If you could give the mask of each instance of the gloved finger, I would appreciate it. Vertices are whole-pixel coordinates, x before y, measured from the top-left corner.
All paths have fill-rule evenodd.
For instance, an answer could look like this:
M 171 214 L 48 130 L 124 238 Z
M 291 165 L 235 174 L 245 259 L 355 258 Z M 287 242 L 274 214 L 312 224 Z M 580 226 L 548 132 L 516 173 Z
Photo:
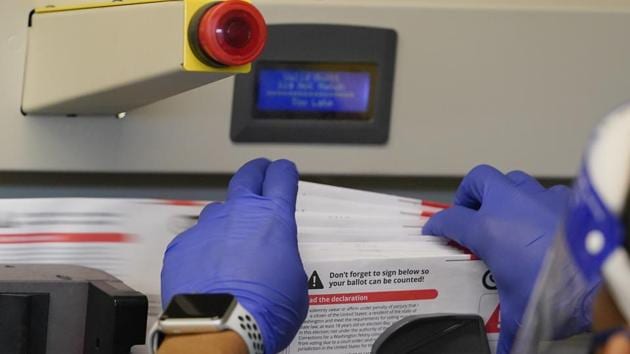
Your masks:
M 512 327 L 507 325 L 502 325 L 497 346 L 497 354 L 510 354 L 514 343 L 516 329 Z
M 288 160 L 283 159 L 272 162 L 267 169 L 265 179 L 263 185 L 263 190 L 262 195 L 285 207 L 293 213 L 295 209 L 298 185 L 299 175 L 296 167 L 294 163 Z
M 548 189 L 548 194 L 549 192 L 551 197 L 549 201 L 549 205 L 559 208 L 564 208 L 568 207 L 570 199 L 572 194 L 572 190 L 570 187 L 563 185 L 554 185 Z
M 265 177 L 266 170 L 270 163 L 269 159 L 259 158 L 250 161 L 243 165 L 235 174 L 229 182 L 227 199 L 229 200 L 243 195 L 250 194 L 261 195 L 263 182 Z
M 526 192 L 531 193 L 541 192 L 545 190 L 545 189 L 535 178 L 524 172 L 519 170 L 515 170 L 505 174 L 512 182 L 515 186 L 522 190 Z
M 495 185 L 504 185 L 509 182 L 506 176 L 494 167 L 487 165 L 478 165 L 471 170 L 463 179 L 459 186 L 455 196 L 454 203 L 456 205 L 463 206 L 474 210 L 478 210 L 484 201 L 488 186 Z
M 473 210 L 460 206 L 454 206 L 447 209 L 440 211 L 430 218 L 423 228 L 422 233 L 426 235 L 443 236 L 452 240 L 467 248 L 474 253 L 483 258 L 483 256 L 477 252 L 485 248 L 480 246 L 488 240 L 481 238 L 470 237 L 474 234 L 470 231 L 476 229 L 477 212 Z
M 572 192 L 571 188 L 565 185 L 555 185 L 551 187 L 550 186 L 549 191 L 550 191 L 561 194 L 566 195 L 570 194 Z
M 201 220 L 210 217 L 210 216 L 221 208 L 223 204 L 222 202 L 212 202 L 204 207 L 199 216 L 199 220 Z

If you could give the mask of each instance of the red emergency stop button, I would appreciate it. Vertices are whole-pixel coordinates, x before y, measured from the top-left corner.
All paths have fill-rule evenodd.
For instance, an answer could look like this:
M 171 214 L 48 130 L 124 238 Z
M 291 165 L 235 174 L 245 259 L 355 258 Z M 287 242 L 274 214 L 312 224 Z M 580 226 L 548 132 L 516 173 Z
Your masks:
M 191 47 L 196 56 L 202 61 L 210 65 L 219 66 L 232 66 L 248 64 L 255 60 L 262 53 L 267 37 L 267 29 L 263 16 L 254 6 L 247 2 L 239 0 L 229 0 L 220 2 L 211 3 L 207 6 L 200 9 L 191 22 L 189 30 L 189 38 Z

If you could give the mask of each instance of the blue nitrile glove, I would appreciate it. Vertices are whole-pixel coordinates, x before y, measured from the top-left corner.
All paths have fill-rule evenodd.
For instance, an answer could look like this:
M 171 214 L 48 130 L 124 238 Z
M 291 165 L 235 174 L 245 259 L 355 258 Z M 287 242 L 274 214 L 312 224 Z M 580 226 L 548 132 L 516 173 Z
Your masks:
M 532 177 L 521 171 L 515 171 L 505 174 L 490 166 L 481 165 L 474 168 L 463 180 L 456 193 L 453 207 L 438 213 L 430 219 L 423 229 L 423 233 L 448 237 L 468 248 L 486 263 L 493 275 L 497 285 L 500 300 L 501 330 L 498 346 L 498 354 L 509 354 L 545 255 L 550 246 L 557 228 L 563 220 L 570 196 L 570 190 L 565 186 L 557 186 L 547 189 Z
M 258 159 L 249 162 L 239 169 L 229 184 L 227 200 L 223 203 L 212 203 L 203 210 L 196 225 L 176 237 L 167 248 L 162 271 L 162 300 L 165 307 L 174 295 L 182 293 L 227 293 L 235 295 L 240 304 L 252 314 L 259 325 L 265 345 L 265 353 L 277 353 L 290 344 L 306 316 L 308 309 L 307 278 L 298 251 L 295 213 L 298 173 L 294 164 L 286 160 L 271 162 L 265 159 Z

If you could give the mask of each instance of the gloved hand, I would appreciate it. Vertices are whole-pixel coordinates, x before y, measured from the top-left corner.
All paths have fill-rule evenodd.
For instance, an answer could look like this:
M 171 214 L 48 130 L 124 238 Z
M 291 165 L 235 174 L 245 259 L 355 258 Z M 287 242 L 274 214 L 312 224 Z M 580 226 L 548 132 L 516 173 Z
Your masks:
M 499 291 L 501 319 L 501 331 L 498 346 L 498 354 L 505 354 L 509 353 L 542 264 L 544 257 L 552 242 L 553 237 L 564 217 L 571 191 L 565 186 L 557 186 L 547 189 L 532 177 L 521 171 L 515 171 L 505 174 L 488 165 L 481 165 L 474 168 L 463 180 L 456 193 L 453 207 L 438 213 L 430 219 L 423 229 L 423 234 L 445 236 L 468 248 L 486 263 L 493 275 Z
M 258 159 L 249 162 L 239 169 L 229 184 L 227 200 L 223 203 L 212 203 L 203 210 L 196 225 L 176 237 L 167 248 L 162 271 L 162 300 L 165 307 L 174 295 L 182 293 L 229 293 L 235 296 L 241 305 L 253 315 L 259 325 L 265 346 L 265 353 L 277 353 L 290 344 L 306 316 L 308 308 L 307 279 L 298 251 L 295 213 L 298 173 L 293 163 L 286 160 L 271 162 L 265 159 Z

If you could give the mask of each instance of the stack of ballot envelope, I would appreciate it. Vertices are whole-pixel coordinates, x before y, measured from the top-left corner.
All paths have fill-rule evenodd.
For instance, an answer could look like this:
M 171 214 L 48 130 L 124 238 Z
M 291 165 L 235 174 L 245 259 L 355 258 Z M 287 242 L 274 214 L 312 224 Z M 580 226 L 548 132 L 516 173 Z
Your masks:
M 422 234 L 422 227 L 431 216 L 449 206 L 445 203 L 409 198 L 300 181 L 296 209 L 299 249 L 308 279 L 310 307 L 308 316 L 297 336 L 283 354 L 300 353 L 326 353 L 330 354 L 369 353 L 373 343 L 384 330 L 397 321 L 407 316 L 450 313 L 465 314 L 478 314 L 484 319 L 490 343 L 496 345 L 500 324 L 498 301 L 494 280 L 483 262 L 464 248 L 444 238 Z
M 396 196 L 308 182 L 300 182 L 296 208 L 296 217 L 298 228 L 298 238 L 303 256 L 309 260 L 319 255 L 311 250 L 330 248 L 329 255 L 334 259 L 347 256 L 346 251 L 352 249 L 354 257 L 359 253 L 366 256 L 382 257 L 428 251 L 432 254 L 453 255 L 465 253 L 462 248 L 454 247 L 454 243 L 442 238 L 422 234 L 422 228 L 431 216 L 449 206 L 445 203 Z
M 408 315 L 440 313 L 479 314 L 484 318 L 491 343 L 496 341 L 499 329 L 498 298 L 492 276 L 482 261 L 466 250 L 441 237 L 422 235 L 422 227 L 430 216 L 449 206 L 440 203 L 300 181 L 296 209 L 299 249 L 308 281 L 310 306 L 308 316 L 296 338 L 283 353 L 325 353 L 329 354 L 368 353 L 373 342 L 392 323 Z M 38 198 L 34 199 L 0 199 L 0 263 L 73 264 L 97 268 L 108 272 L 149 297 L 149 323 L 153 322 L 160 312 L 160 272 L 164 250 L 173 237 L 195 223 L 201 210 L 209 202 L 187 200 L 89 198 Z

